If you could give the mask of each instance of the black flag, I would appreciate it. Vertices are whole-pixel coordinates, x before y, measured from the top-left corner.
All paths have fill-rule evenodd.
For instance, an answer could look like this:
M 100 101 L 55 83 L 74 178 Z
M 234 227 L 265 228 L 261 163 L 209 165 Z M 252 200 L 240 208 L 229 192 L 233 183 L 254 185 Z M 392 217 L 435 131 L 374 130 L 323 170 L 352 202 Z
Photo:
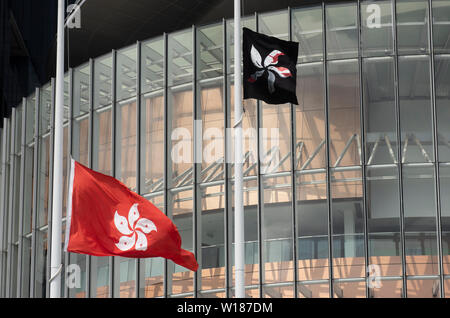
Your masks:
M 296 93 L 296 68 L 298 53 L 298 42 L 286 41 L 255 32 L 247 28 L 243 28 L 243 76 L 244 99 L 253 98 L 262 100 L 269 104 L 278 104 L 289 103 L 298 104 Z

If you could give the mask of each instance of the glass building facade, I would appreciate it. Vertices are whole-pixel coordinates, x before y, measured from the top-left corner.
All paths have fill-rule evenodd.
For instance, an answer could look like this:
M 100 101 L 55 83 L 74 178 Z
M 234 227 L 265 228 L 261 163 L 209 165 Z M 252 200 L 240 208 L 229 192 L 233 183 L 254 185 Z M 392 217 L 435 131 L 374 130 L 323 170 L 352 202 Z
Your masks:
M 244 135 L 245 282 L 247 297 L 450 297 L 450 0 L 359 0 L 326 2 L 244 17 L 242 25 L 259 32 L 299 43 L 297 94 L 299 105 L 270 105 L 254 100 L 244 100 L 243 129 L 253 128 L 257 136 Z M 67 72 L 65 76 L 64 157 L 64 198 L 67 192 L 67 171 L 70 157 L 98 171 L 113 176 L 152 202 L 173 220 L 181 234 L 183 247 L 195 253 L 200 267 L 195 273 L 162 258 L 134 259 L 63 253 L 63 297 L 233 297 L 234 278 L 233 239 L 233 182 L 234 166 L 225 159 L 232 151 L 226 130 L 234 124 L 233 45 L 233 20 L 225 20 L 214 24 L 197 26 L 144 41 L 97 58 Z M 26 98 L 16 107 L 0 132 L 0 253 L 0 297 L 49 297 L 53 148 L 53 127 L 55 88 L 53 80 Z M 196 162 L 197 153 L 209 152 L 216 158 L 214 162 Z M 211 140 L 222 141 L 223 148 L 210 150 Z M 181 151 L 185 160 L 173 160 L 173 151 Z M 63 213 L 63 229 L 65 225 L 65 198 Z

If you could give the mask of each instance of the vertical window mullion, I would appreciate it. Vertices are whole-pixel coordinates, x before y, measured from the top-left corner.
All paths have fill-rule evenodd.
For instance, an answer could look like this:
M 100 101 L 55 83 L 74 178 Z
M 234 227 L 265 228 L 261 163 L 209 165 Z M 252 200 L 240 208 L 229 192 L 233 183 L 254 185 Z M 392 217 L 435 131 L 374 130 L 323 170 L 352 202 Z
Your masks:
M 395 102 L 396 118 L 397 146 L 398 177 L 399 181 L 398 183 L 400 200 L 400 236 L 402 253 L 401 251 L 402 269 L 402 294 L 405 299 L 407 296 L 406 273 L 406 259 L 405 236 L 404 214 L 403 183 L 403 175 L 401 131 L 400 121 L 399 88 L 399 75 L 398 46 L 397 17 L 396 0 L 392 1 L 392 12 L 393 34 L 394 53 L 395 57 L 394 62 Z

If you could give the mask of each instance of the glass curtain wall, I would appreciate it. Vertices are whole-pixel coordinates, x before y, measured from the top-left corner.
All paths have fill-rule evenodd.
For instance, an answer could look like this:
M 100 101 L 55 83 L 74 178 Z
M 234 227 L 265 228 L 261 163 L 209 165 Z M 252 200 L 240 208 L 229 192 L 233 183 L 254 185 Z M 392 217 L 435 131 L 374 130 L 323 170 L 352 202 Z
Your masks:
M 244 100 L 244 143 L 245 281 L 247 297 L 450 297 L 450 134 L 450 79 L 450 3 L 446 0 L 361 0 L 319 3 L 243 17 L 242 24 L 258 32 L 299 43 L 297 94 L 299 105 L 270 105 L 254 100 Z M 228 131 L 234 124 L 234 55 L 233 20 L 224 20 L 213 24 L 198 26 L 157 37 L 94 59 L 66 73 L 64 138 L 64 175 L 67 184 L 68 156 L 98 171 L 115 177 L 153 203 L 173 220 L 182 237 L 182 247 L 194 253 L 200 266 L 196 273 L 161 258 L 139 260 L 74 254 L 65 255 L 65 263 L 77 265 L 80 270 L 80 281 L 76 286 L 62 286 L 66 297 L 232 297 L 234 292 L 234 197 L 233 133 Z M 52 193 L 54 84 L 53 80 L 22 101 L 1 131 L 0 208 L 7 213 L 1 214 L 1 295 L 25 297 L 48 297 L 49 255 L 48 251 Z

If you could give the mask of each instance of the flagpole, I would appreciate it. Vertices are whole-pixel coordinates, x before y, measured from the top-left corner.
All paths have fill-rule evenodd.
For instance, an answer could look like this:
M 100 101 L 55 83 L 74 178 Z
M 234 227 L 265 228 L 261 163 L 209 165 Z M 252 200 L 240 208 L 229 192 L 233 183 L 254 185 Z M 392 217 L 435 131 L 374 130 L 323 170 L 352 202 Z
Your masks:
M 50 298 L 61 298 L 61 273 L 62 267 L 61 258 L 62 214 L 63 169 L 63 118 L 64 96 L 64 18 L 65 0 L 58 0 L 57 35 L 57 50 L 56 73 L 56 87 L 54 129 L 54 147 L 53 170 L 53 186 L 52 209 L 51 254 L 51 262 L 50 267 L 51 271 L 50 286 Z
M 243 173 L 242 150 L 242 106 L 241 89 L 242 85 L 241 74 L 241 62 L 242 58 L 241 47 L 241 0 L 234 0 L 234 77 L 234 99 L 235 121 L 234 127 L 235 135 L 235 212 L 235 297 L 238 298 L 245 298 L 245 286 L 244 281 L 245 277 L 244 273 L 245 257 L 244 222 L 243 199 Z

